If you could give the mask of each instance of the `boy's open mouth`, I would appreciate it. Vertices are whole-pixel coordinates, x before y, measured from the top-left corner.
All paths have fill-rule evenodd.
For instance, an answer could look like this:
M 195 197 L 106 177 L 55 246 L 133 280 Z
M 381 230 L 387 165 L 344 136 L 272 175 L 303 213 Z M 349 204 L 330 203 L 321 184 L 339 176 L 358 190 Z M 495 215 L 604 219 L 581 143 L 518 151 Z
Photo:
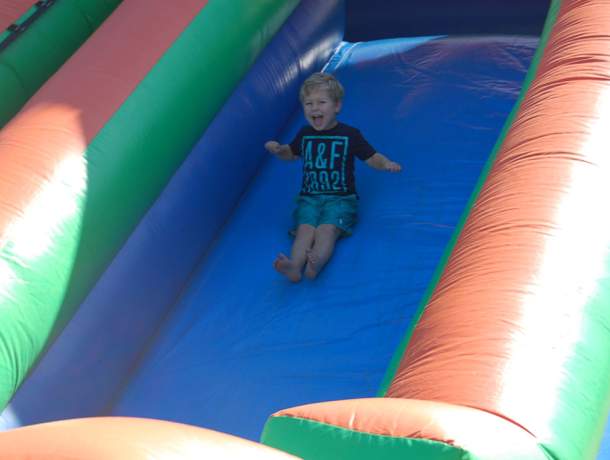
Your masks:
M 318 128 L 322 126 L 324 121 L 324 117 L 320 115 L 316 115 L 311 117 L 314 127 L 318 127 Z

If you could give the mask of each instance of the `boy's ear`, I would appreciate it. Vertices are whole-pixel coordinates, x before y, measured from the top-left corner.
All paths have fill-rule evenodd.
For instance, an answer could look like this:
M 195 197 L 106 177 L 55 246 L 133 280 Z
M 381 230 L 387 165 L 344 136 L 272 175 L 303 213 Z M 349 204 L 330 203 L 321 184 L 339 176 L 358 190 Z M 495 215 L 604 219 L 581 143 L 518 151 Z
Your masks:
M 336 106 L 336 111 L 337 115 L 341 110 L 342 108 L 342 100 L 338 100 L 340 101 L 337 101 Z

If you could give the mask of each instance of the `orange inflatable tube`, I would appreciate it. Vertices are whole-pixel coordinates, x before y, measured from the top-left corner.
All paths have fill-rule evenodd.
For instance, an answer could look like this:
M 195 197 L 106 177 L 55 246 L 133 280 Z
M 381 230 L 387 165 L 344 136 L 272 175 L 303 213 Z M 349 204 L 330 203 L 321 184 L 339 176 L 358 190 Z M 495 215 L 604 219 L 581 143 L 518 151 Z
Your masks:
M 97 460 L 116 459 L 135 460 L 206 459 L 215 459 L 219 458 L 253 460 L 285 460 L 298 458 L 276 450 L 247 440 L 209 430 L 188 425 L 151 419 L 110 417 L 102 417 L 54 422 L 30 426 L 3 433 L 0 437 L 0 460 L 55 460 L 78 459 Z

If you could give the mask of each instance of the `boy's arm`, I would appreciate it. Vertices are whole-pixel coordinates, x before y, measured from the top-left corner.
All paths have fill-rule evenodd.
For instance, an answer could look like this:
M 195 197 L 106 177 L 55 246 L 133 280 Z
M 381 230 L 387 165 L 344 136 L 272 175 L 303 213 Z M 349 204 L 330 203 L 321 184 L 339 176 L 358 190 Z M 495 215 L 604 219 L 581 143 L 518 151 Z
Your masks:
M 271 153 L 277 156 L 283 160 L 295 160 L 299 158 L 298 156 L 293 153 L 291 148 L 289 144 L 281 144 L 276 141 L 269 141 L 265 143 L 265 149 Z
M 366 160 L 367 165 L 375 169 L 387 171 L 392 172 L 400 172 L 402 168 L 400 164 L 392 161 L 382 154 L 377 152 Z

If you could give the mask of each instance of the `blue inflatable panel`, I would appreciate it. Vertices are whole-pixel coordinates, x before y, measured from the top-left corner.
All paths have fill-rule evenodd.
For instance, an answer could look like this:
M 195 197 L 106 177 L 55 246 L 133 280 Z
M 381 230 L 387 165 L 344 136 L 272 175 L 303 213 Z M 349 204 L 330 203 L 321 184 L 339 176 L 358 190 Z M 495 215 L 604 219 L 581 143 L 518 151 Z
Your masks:
M 292 284 L 274 271 L 271 265 L 278 251 L 289 251 L 291 214 L 300 183 L 300 163 L 268 159 L 192 279 L 190 285 L 111 414 L 150 417 L 186 422 L 257 440 L 267 417 L 276 410 L 310 402 L 375 396 L 390 359 L 414 315 L 507 116 L 515 102 L 538 40 L 527 38 L 447 38 L 431 37 L 343 45 L 339 54 L 332 59 L 327 69 L 336 73 L 347 89 L 341 120 L 358 127 L 379 151 L 404 164 L 404 173 L 394 175 L 373 170 L 361 163 L 357 164 L 357 178 L 360 197 L 360 221 L 352 237 L 339 241 L 334 258 L 317 280 Z M 288 141 L 304 121 L 299 111 L 290 122 L 281 140 Z M 248 126 L 232 134 L 237 137 L 251 137 L 256 129 Z M 263 143 L 239 154 L 258 155 Z M 261 109 L 261 118 L 272 116 L 271 110 Z M 231 170 L 218 170 L 221 182 Z
M 383 0 L 383 2 L 373 2 L 369 0 L 348 0 L 346 11 L 346 24 L 345 39 L 349 41 L 367 41 L 385 38 L 407 37 L 436 34 L 465 35 L 498 34 L 511 34 L 539 36 L 542 31 L 545 19 L 550 6 L 550 0 L 435 0 Z
M 105 412 L 159 326 L 173 306 L 193 271 L 235 206 L 266 154 L 260 147 L 266 139 L 276 136 L 299 104 L 294 96 L 300 84 L 309 73 L 321 69 L 340 42 L 343 33 L 344 15 L 342 0 L 303 0 L 266 49 L 174 177 L 162 195 L 144 218 L 62 334 L 15 396 L 0 418 L 0 429 L 59 419 L 97 415 Z

